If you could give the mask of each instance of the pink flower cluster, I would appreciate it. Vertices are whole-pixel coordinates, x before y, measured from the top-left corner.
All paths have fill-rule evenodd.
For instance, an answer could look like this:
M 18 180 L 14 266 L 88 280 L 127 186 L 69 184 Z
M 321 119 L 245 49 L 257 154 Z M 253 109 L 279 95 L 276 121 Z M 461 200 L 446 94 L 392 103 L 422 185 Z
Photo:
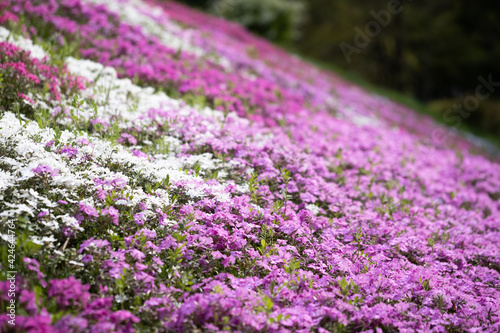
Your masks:
M 20 326 L 27 331 L 90 332 L 129 332 L 147 329 L 169 332 L 207 331 L 262 332 L 330 332 L 499 331 L 500 306 L 500 164 L 468 152 L 469 143 L 462 139 L 454 148 L 426 140 L 435 124 L 399 105 L 367 93 L 328 74 L 324 74 L 225 21 L 209 17 L 173 2 L 159 2 L 162 14 L 151 16 L 160 23 L 174 20 L 190 27 L 196 45 L 229 60 L 229 69 L 206 57 L 200 57 L 168 48 L 158 38 L 146 35 L 140 27 L 127 24 L 107 8 L 75 0 L 7 0 L 5 10 L 43 23 L 80 42 L 80 55 L 116 69 L 120 75 L 187 98 L 191 93 L 226 111 L 223 120 L 192 107 L 189 112 L 172 107 L 154 108 L 127 123 L 116 139 L 132 156 L 122 157 L 122 163 L 80 151 L 91 147 L 88 139 L 75 144 L 39 143 L 48 150 L 52 149 L 69 168 L 108 168 L 92 184 L 74 190 L 80 199 L 69 204 L 56 191 L 48 192 L 59 205 L 41 218 L 74 219 L 82 231 L 57 235 L 84 266 L 69 277 L 53 277 L 34 259 L 25 259 L 28 269 L 47 296 L 47 302 L 38 305 L 32 291 L 24 285 L 19 299 L 28 314 Z M 144 149 L 153 139 L 167 136 L 181 142 L 174 156 L 185 159 L 208 155 L 216 159 L 221 176 L 161 182 L 136 165 L 149 166 L 164 158 Z M 36 174 L 57 176 L 57 170 L 42 164 L 33 170 Z M 51 315 L 61 310 L 64 316 L 51 322 Z M 201 166 L 187 174 L 204 175 Z M 370 119 L 368 124 L 359 124 L 355 118 Z M 172 199 L 168 205 L 159 199 Z M 193 194 L 192 187 L 203 189 Z

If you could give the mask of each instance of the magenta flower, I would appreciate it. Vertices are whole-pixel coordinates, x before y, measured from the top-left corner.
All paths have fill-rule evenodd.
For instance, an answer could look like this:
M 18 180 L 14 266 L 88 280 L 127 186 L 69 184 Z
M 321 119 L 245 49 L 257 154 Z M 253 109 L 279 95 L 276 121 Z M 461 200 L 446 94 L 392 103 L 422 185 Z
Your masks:
M 85 145 L 91 145 L 91 143 L 85 138 L 81 138 L 83 139 L 78 140 L 78 143 L 82 145 L 82 146 Z
M 143 213 L 138 213 L 136 214 L 135 214 L 133 218 L 135 223 L 138 225 L 144 225 L 145 222 L 143 218 Z
M 46 287 L 47 284 L 44 279 L 45 279 L 46 275 L 40 271 L 40 266 L 39 262 L 35 259 L 24 257 L 22 261 L 26 264 L 26 268 L 30 270 L 35 272 L 42 287 Z

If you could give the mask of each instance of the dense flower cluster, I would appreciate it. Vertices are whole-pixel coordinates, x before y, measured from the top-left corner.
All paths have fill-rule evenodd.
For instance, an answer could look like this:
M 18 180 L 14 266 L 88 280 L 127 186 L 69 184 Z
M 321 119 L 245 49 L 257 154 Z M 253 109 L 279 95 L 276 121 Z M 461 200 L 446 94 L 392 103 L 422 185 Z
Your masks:
M 44 63 L 41 59 L 30 57 L 29 54 L 13 44 L 4 41 L 0 43 L 0 66 L 2 82 L 2 87 L 0 109 L 5 110 L 11 108 L 12 105 L 22 101 L 21 105 L 25 106 L 24 111 L 26 111 L 26 105 L 35 104 L 33 94 L 43 95 L 43 99 L 49 103 L 53 103 L 61 100 L 61 92 L 65 94 L 74 94 L 75 92 L 84 88 L 84 82 L 78 77 L 74 78 L 68 75 L 67 69 L 64 65 L 60 68 L 49 64 Z M 8 31 L 2 28 L 0 32 L 3 38 L 8 37 Z
M 499 331 L 500 325 L 500 164 L 471 152 L 472 145 L 448 131 L 455 144 L 429 141 L 429 135 L 438 125 L 393 102 L 368 93 L 275 48 L 232 24 L 194 11 L 175 3 L 132 0 L 5 0 L 0 7 L 0 73 L 12 92 L 0 115 L 0 236 L 7 241 L 7 223 L 16 223 L 17 323 L 11 327 L 2 313 L 0 328 L 23 332 L 197 332 L 328 332 Z M 2 308 L 8 301 L 4 271 L 0 283 Z M 2 244 L 2 272 L 7 266 L 7 247 Z

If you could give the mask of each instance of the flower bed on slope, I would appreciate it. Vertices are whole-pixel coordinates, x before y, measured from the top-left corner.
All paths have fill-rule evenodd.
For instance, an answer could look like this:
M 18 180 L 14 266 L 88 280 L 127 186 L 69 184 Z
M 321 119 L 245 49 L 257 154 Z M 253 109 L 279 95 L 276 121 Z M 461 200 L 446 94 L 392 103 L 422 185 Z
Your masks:
M 224 22 L 216 29 L 192 24 L 200 14 L 184 9 L 175 13 L 137 1 L 110 3 L 107 7 L 94 1 L 8 1 L 2 2 L 0 22 L 12 31 L 0 27 L 2 76 L 0 134 L 0 231 L 2 235 L 2 310 L 9 300 L 6 268 L 13 264 L 18 272 L 16 326 L 9 325 L 7 316 L 2 314 L 2 329 L 16 331 L 95 332 L 169 331 L 311 332 L 406 331 L 498 331 L 500 272 L 500 165 L 467 152 L 465 143 L 455 148 L 427 143 L 425 135 L 436 125 L 419 126 L 411 112 L 319 73 L 309 77 L 299 60 L 282 55 L 281 63 L 299 66 L 286 73 L 287 65 L 277 66 L 273 47 L 260 43 L 249 45 L 236 41 L 230 32 L 222 39 L 209 36 L 225 34 Z M 16 233 L 15 261 L 9 262 L 8 229 L 14 224 Z

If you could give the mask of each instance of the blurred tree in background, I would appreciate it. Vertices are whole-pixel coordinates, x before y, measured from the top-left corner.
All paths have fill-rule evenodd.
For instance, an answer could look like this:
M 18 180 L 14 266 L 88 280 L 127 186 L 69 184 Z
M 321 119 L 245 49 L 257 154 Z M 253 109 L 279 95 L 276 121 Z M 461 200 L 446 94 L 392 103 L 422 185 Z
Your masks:
M 308 20 L 303 27 L 303 37 L 296 45 L 300 52 L 310 57 L 334 64 L 342 69 L 355 72 L 366 78 L 372 83 L 396 90 L 416 97 L 440 113 L 439 117 L 457 103 L 462 103 L 467 95 L 475 95 L 475 89 L 479 83 L 477 78 L 481 75 L 486 78 L 491 73 L 494 82 L 500 82 L 500 2 L 492 0 L 439 0 L 401 1 L 401 11 L 397 14 L 392 14 L 388 24 L 384 27 L 380 23 L 380 32 L 369 39 L 368 45 L 360 50 L 360 54 L 353 54 L 350 63 L 347 62 L 339 45 L 344 42 L 354 45 L 355 27 L 366 33 L 366 24 L 371 21 L 379 22 L 382 11 L 386 11 L 391 0 L 374 0 L 370 1 L 352 0 L 308 0 Z M 470 114 L 469 118 L 462 118 L 469 126 L 500 138 L 500 88 L 500 84 L 489 99 L 481 103 L 478 109 Z
M 304 2 L 296 0 L 215 0 L 208 2 L 208 11 L 216 15 L 222 16 L 231 20 L 239 22 L 250 30 L 262 36 L 279 43 L 289 43 L 293 41 L 297 41 L 300 36 L 300 28 L 304 20 L 306 9 Z
M 479 76 L 488 77 L 491 73 L 492 81 L 499 82 L 494 91 L 468 118 L 460 116 L 466 124 L 500 140 L 500 2 L 493 0 L 400 0 L 215 0 L 183 0 L 189 4 L 241 23 L 250 30 L 311 59 L 330 64 L 347 72 L 363 77 L 374 85 L 386 87 L 415 97 L 433 109 L 437 118 L 443 118 L 443 114 L 458 103 L 462 103 L 467 96 L 474 96 Z M 341 46 L 348 44 L 357 50 L 347 60 Z M 400 2 L 398 13 L 391 14 L 387 7 Z M 362 42 L 362 47 L 357 47 L 355 38 Z M 364 39 L 357 34 L 365 34 Z

